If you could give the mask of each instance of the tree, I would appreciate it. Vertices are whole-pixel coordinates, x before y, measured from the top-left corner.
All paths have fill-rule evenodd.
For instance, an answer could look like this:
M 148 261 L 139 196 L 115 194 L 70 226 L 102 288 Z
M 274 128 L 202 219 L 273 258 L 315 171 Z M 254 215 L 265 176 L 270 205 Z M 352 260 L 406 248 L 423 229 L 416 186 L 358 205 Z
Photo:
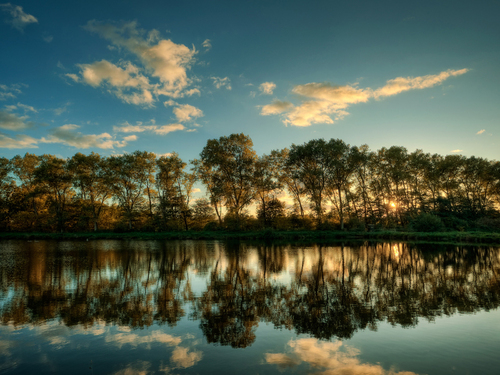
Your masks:
M 84 205 L 88 206 L 91 212 L 94 232 L 98 230 L 98 224 L 101 213 L 107 199 L 111 197 L 113 182 L 107 159 L 103 158 L 98 154 L 93 152 L 89 155 L 85 155 L 80 153 L 75 154 L 68 162 L 68 169 L 73 171 L 73 184 L 76 189 Z
M 326 143 L 322 138 L 316 140 L 312 140 L 302 145 L 292 145 L 289 152 L 286 164 L 290 170 L 293 178 L 299 181 L 303 185 L 316 214 L 318 220 L 321 224 L 324 212 L 323 205 L 324 195 L 327 189 L 328 177 L 328 162 L 325 151 Z
M 242 210 L 254 200 L 255 194 L 255 188 L 253 185 L 253 179 L 255 168 L 255 164 L 257 157 L 255 152 L 252 148 L 253 144 L 250 138 L 243 134 L 232 134 L 228 137 L 223 136 L 218 139 L 208 140 L 206 145 L 200 155 L 199 163 L 197 170 L 209 178 L 200 178 L 204 184 L 208 180 L 208 189 L 216 193 L 218 197 L 223 196 L 226 204 L 231 212 L 239 218 Z
M 174 221 L 181 218 L 182 212 L 185 208 L 183 205 L 184 199 L 181 198 L 184 172 L 186 165 L 175 152 L 168 156 L 161 156 L 156 162 L 158 169 L 156 177 L 156 184 L 159 200 L 159 207 L 164 224 L 166 225 L 168 221 L 173 219 Z
M 281 190 L 282 186 L 277 177 L 276 165 L 273 161 L 273 155 L 265 155 L 256 159 L 253 179 L 253 183 L 256 193 L 257 198 L 260 200 L 260 211 L 259 218 L 263 219 L 264 226 L 267 226 L 268 222 L 267 211 L 268 202 L 272 200 L 277 199 L 276 194 Z
M 56 214 L 57 226 L 57 230 L 62 233 L 65 228 L 65 210 L 70 199 L 74 194 L 71 189 L 72 183 L 73 173 L 68 167 L 67 160 L 61 159 L 53 155 L 43 155 L 40 159 L 40 164 L 34 174 L 35 180 L 48 195 Z
M 30 201 L 30 205 L 32 210 L 32 214 L 30 222 L 30 228 L 32 229 L 39 225 L 39 203 L 37 198 L 40 192 L 37 183 L 35 176 L 35 172 L 40 162 L 40 158 L 36 155 L 27 153 L 22 157 L 18 155 L 11 160 L 12 171 L 16 177 L 20 180 L 22 189 L 24 190 L 26 198 Z
M 114 195 L 113 198 L 117 200 L 119 205 L 124 212 L 130 231 L 132 228 L 132 222 L 134 217 L 139 213 L 139 209 L 144 203 L 143 193 L 150 178 L 149 171 L 145 170 L 141 152 L 137 151 L 131 154 L 126 154 L 118 156 L 114 156 L 109 159 L 109 166 L 113 184 L 112 186 Z

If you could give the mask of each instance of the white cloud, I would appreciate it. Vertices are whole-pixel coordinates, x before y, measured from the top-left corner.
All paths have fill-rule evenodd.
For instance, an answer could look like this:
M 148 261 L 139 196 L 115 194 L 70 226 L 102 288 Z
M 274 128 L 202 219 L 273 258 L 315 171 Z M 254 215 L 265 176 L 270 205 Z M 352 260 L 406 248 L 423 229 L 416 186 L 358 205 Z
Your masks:
M 138 139 L 139 138 L 135 135 L 129 135 L 131 136 L 127 136 L 123 138 L 123 140 L 128 142 L 129 141 L 134 141 Z
M 264 82 L 259 86 L 259 90 L 260 90 L 262 94 L 271 95 L 272 95 L 275 88 L 276 88 L 276 84 L 275 84 L 272 82 Z
M 161 154 L 155 153 L 155 154 L 157 158 L 164 157 L 169 157 L 173 155 L 173 153 L 165 153 Z
M 483 134 L 485 131 L 485 129 L 483 129 L 479 131 L 475 134 L 478 135 Z
M 35 124 L 32 121 L 28 122 L 26 121 L 29 117 L 25 115 L 23 116 L 19 116 L 4 110 L 0 110 L 0 129 L 13 130 L 15 131 L 30 128 Z M 13 109 L 16 107 L 11 105 L 9 109 Z
M 80 79 L 77 74 L 69 73 L 68 73 L 64 75 L 70 78 L 75 82 L 79 82 L 80 80 Z
M 230 81 L 231 80 L 227 77 L 222 78 L 220 77 L 211 77 L 211 78 L 213 81 L 214 86 L 218 89 L 224 87 L 229 90 L 231 90 L 232 89 Z
M 119 26 L 108 24 L 104 24 L 94 20 L 88 22 L 85 28 L 90 31 L 96 33 L 117 47 L 124 48 L 138 57 L 146 70 L 154 77 L 159 78 L 160 84 L 155 87 L 155 94 L 176 97 L 180 97 L 184 96 L 183 91 L 191 84 L 191 80 L 187 76 L 187 71 L 194 62 L 195 49 L 190 49 L 184 45 L 175 43 L 168 39 L 160 39 L 159 31 L 153 30 L 144 38 L 145 32 L 137 28 L 137 22 L 129 22 Z
M 355 85 L 336 86 L 329 83 L 311 83 L 295 86 L 291 92 L 300 96 L 302 101 L 297 107 L 288 102 L 283 102 L 276 100 L 272 103 L 262 107 L 261 115 L 271 115 L 284 114 L 283 123 L 298 126 L 309 126 L 315 123 L 321 123 L 332 124 L 348 115 L 347 109 L 354 104 L 367 102 L 371 98 L 377 99 L 398 94 L 408 90 L 429 88 L 440 84 L 450 77 L 462 75 L 466 73 L 469 69 L 448 70 L 435 75 L 429 75 L 418 77 L 400 77 L 387 81 L 383 87 L 375 90 L 368 88 L 360 88 Z
M 0 148 L 18 149 L 31 148 L 38 148 L 37 143 L 40 141 L 27 135 L 17 135 L 13 138 L 6 135 L 0 133 Z
M 185 128 L 182 124 L 173 124 L 169 125 L 166 125 L 158 127 L 154 130 L 155 133 L 161 135 L 165 135 L 171 132 L 182 130 L 186 129 Z
M 276 115 L 284 112 L 292 108 L 293 108 L 293 104 L 289 102 L 283 101 L 275 100 L 270 104 L 262 106 L 261 115 Z
M 173 352 L 170 360 L 174 363 L 176 368 L 188 368 L 193 366 L 197 363 L 202 359 L 202 352 L 198 351 L 189 352 L 189 349 L 184 347 L 176 347 Z
M 179 345 L 182 341 L 180 337 L 176 337 L 162 332 L 158 330 L 156 330 L 145 336 L 139 336 L 138 334 L 130 333 L 122 333 L 106 335 L 105 341 L 114 344 L 120 348 L 126 344 L 136 347 L 143 344 L 157 343 L 161 343 L 170 346 L 175 346 Z
M 452 150 L 451 153 L 459 153 L 463 151 L 462 149 L 454 149 L 456 150 Z
M 153 132 L 160 135 L 165 135 L 171 132 L 182 130 L 186 128 L 181 124 L 170 124 L 161 126 L 155 125 L 143 125 L 140 123 L 136 125 L 132 125 L 127 122 L 120 126 L 114 126 L 113 128 L 114 132 L 133 133 L 139 133 L 148 131 L 149 132 Z
M 458 76 L 467 73 L 470 69 L 450 70 L 444 71 L 436 75 L 429 75 L 417 77 L 400 77 L 387 81 L 386 85 L 374 91 L 373 96 L 377 99 L 384 96 L 390 96 L 413 89 L 420 89 L 429 88 L 440 84 L 451 76 Z
M 203 116 L 203 112 L 199 109 L 195 107 L 188 104 L 182 104 L 175 108 L 174 108 L 173 112 L 177 118 L 179 122 L 185 122 Z
M 3 101 L 9 99 L 14 99 L 16 98 L 16 94 L 21 94 L 20 85 L 14 84 L 16 85 L 11 85 L 10 87 L 6 85 L 0 84 L 0 101 Z
M 202 44 L 202 46 L 207 50 L 205 51 L 209 51 L 212 47 L 211 41 L 210 39 L 206 39 Z
M 32 15 L 28 14 L 24 12 L 22 7 L 13 5 L 9 3 L 0 4 L 0 9 L 10 14 L 11 18 L 6 20 L 6 23 L 11 24 L 13 27 L 22 32 L 24 31 L 24 27 L 31 23 L 38 23 L 38 20 Z
M 140 74 L 139 68 L 128 62 L 124 64 L 124 68 L 115 65 L 106 60 L 102 60 L 91 64 L 79 64 L 80 70 L 81 80 L 86 83 L 94 87 L 104 85 L 114 94 L 125 102 L 130 104 L 143 105 L 152 105 L 153 101 L 153 97 L 151 90 L 153 87 L 149 82 L 148 78 Z M 76 82 L 80 81 L 80 77 L 70 74 L 65 74 Z
M 82 134 L 81 132 L 75 131 L 81 126 L 70 124 L 60 126 L 51 130 L 49 136 L 41 138 L 40 142 L 45 143 L 58 143 L 73 147 L 85 149 L 87 148 L 94 147 L 104 149 L 112 149 L 115 147 L 123 147 L 127 145 L 127 141 L 119 141 L 113 140 L 113 137 L 108 133 L 103 133 L 98 135 L 94 134 Z
M 361 353 L 357 349 L 343 344 L 343 341 L 329 342 L 325 342 L 312 338 L 304 338 L 306 339 L 289 340 L 288 345 L 291 351 L 290 353 L 266 353 L 265 357 L 267 363 L 277 365 L 283 369 L 297 366 L 303 363 L 307 363 L 310 367 L 323 370 L 320 374 L 344 374 L 359 375 L 363 374 L 378 375 L 416 375 L 415 373 L 407 371 L 399 372 L 392 369 L 386 370 L 379 364 L 362 363 L 357 357 Z

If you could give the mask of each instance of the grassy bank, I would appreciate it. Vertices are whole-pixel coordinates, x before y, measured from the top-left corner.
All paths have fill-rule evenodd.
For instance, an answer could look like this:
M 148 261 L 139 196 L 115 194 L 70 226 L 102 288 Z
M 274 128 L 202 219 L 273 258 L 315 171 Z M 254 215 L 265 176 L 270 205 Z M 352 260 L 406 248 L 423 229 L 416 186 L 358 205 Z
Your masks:
M 385 231 L 364 232 L 348 231 L 285 231 L 263 230 L 264 231 L 245 232 L 211 231 L 154 232 L 139 232 L 117 233 L 112 232 L 68 233 L 0 233 L 0 239 L 11 239 L 40 240 L 44 239 L 63 240 L 124 239 L 153 240 L 205 240 L 220 239 L 263 240 L 361 240 L 391 240 L 437 242 L 500 244 L 500 233 L 482 232 L 407 232 Z

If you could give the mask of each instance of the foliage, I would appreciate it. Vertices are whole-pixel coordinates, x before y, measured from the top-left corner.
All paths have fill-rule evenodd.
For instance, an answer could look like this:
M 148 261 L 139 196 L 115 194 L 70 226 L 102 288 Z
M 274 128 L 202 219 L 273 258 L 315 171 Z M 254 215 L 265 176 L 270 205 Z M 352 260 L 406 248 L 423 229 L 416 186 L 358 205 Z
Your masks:
M 411 222 L 410 226 L 413 231 L 420 232 L 439 232 L 444 231 L 445 227 L 442 220 L 437 216 L 427 213 L 423 213 L 419 215 Z

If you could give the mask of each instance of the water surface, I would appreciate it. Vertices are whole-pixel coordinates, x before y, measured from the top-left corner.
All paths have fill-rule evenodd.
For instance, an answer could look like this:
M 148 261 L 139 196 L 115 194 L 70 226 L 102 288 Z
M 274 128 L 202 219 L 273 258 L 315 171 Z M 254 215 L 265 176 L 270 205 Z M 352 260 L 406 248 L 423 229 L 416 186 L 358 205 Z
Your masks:
M 271 374 L 276 373 L 317 374 L 497 374 L 500 367 L 500 249 L 496 247 L 450 246 L 436 245 L 424 247 L 400 243 L 312 245 L 282 245 L 208 241 L 103 241 L 86 242 L 4 241 L 0 243 L 0 372 L 4 374 L 177 374 Z

